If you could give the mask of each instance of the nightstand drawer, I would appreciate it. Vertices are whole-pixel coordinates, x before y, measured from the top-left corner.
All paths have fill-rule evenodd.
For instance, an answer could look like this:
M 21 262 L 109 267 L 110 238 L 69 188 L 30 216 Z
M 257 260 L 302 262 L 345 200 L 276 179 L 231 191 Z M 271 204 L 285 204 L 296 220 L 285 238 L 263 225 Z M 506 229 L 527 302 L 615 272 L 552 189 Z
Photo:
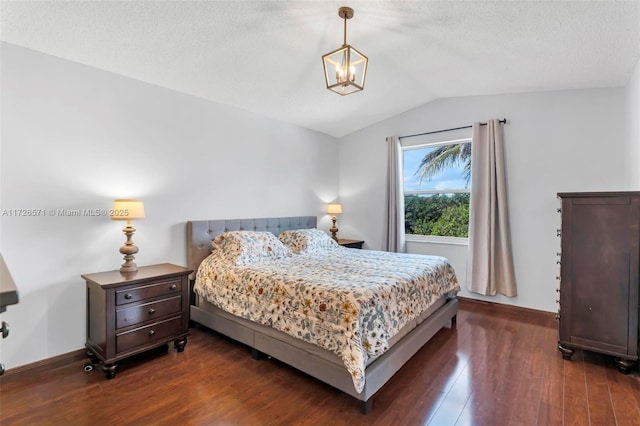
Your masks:
M 116 305 L 121 305 L 158 296 L 174 293 L 180 293 L 182 289 L 182 283 L 180 279 L 175 279 L 149 285 L 131 288 L 120 290 L 116 290 Z
M 116 311 L 116 328 L 121 328 L 126 327 L 147 321 L 152 320 L 173 314 L 180 314 L 182 309 L 182 296 L 178 295 L 170 298 L 143 304 L 119 310 Z
M 118 352 L 123 352 L 139 346 L 150 344 L 157 340 L 161 340 L 166 337 L 181 332 L 182 316 L 155 323 L 120 334 L 116 334 L 116 347 Z

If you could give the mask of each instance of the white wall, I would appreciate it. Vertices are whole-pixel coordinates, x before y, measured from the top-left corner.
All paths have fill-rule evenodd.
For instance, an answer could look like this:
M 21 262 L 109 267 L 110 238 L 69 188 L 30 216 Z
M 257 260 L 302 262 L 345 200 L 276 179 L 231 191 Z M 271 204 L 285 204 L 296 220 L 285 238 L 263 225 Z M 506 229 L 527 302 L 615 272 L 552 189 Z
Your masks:
M 441 99 L 344 137 L 339 143 L 333 138 L 235 109 L 4 43 L 1 44 L 0 212 L 16 209 L 60 209 L 109 208 L 114 197 L 141 197 L 145 202 L 147 218 L 135 223 L 138 265 L 164 262 L 185 263 L 184 222 L 193 219 L 298 215 L 319 215 L 321 228 L 329 228 L 324 204 L 336 198 L 338 183 L 344 212 L 339 218 L 340 237 L 365 238 L 367 248 L 381 249 L 386 165 L 385 137 L 455 127 L 480 120 L 507 117 L 510 122 L 504 127 L 515 262 L 520 295 L 513 299 L 498 297 L 495 301 L 550 311 L 555 310 L 556 256 L 560 243 L 554 232 L 560 223 L 555 193 L 563 191 L 610 190 L 640 188 L 640 130 L 639 125 L 640 65 L 626 88 Z M 12 325 L 11 337 L 0 342 L 0 360 L 9 368 L 82 348 L 85 334 L 84 284 L 79 274 L 118 268 L 122 260 L 118 250 L 124 240 L 121 223 L 102 217 L 19 217 L 0 215 L 0 249 L 20 290 L 20 303 L 0 315 Z M 408 243 L 409 251 L 449 256 L 462 281 L 466 278 L 466 246 Z M 462 296 L 476 297 L 463 290 Z
M 626 88 L 627 104 L 626 111 L 629 151 L 627 158 L 628 163 L 629 187 L 633 190 L 640 190 L 640 60 L 636 65 L 631 78 Z
M 506 166 L 514 261 L 519 295 L 515 298 L 498 297 L 486 298 L 462 291 L 460 295 L 548 311 L 555 311 L 557 265 L 556 258 L 560 242 L 555 230 L 560 226 L 560 217 L 556 210 L 560 205 L 556 197 L 557 192 L 603 190 L 626 190 L 628 183 L 626 173 L 627 163 L 623 154 L 627 150 L 625 124 L 625 91 L 621 88 L 564 91 L 494 96 L 463 97 L 437 100 L 342 138 L 340 145 L 340 199 L 343 205 L 340 233 L 343 238 L 363 238 L 368 248 L 381 249 L 385 203 L 386 161 L 385 137 L 391 135 L 406 135 L 461 126 L 493 118 L 508 118 L 508 123 L 504 127 Z M 410 252 L 438 254 L 449 257 L 462 283 L 466 277 L 466 246 L 408 243 Z
M 137 229 L 134 240 L 141 250 L 135 259 L 139 265 L 167 262 L 185 264 L 185 222 L 194 219 L 318 215 L 324 228 L 329 228 L 329 219 L 324 213 L 325 203 L 336 198 L 338 189 L 337 139 L 221 105 L 8 44 L 1 43 L 1 187 L 0 249 L 19 289 L 20 303 L 10 307 L 1 319 L 11 323 L 11 336 L 0 343 L 0 361 L 10 368 L 82 348 L 85 340 L 85 289 L 80 274 L 117 269 L 123 261 L 118 249 L 124 243 L 123 222 L 112 221 L 107 217 L 9 216 L 11 209 L 59 209 L 110 208 L 114 197 L 139 197 L 145 202 L 146 218 L 133 224 Z

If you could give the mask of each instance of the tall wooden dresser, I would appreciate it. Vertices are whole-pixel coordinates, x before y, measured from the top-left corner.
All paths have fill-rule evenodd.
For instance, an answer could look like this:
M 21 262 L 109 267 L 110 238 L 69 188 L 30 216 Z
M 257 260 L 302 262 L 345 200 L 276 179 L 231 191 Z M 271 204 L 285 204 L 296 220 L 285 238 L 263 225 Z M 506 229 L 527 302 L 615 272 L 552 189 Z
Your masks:
M 639 327 L 638 314 L 640 293 L 639 289 L 640 247 L 640 192 L 592 192 L 588 193 L 558 193 L 562 206 L 561 210 L 562 216 L 560 265 L 559 349 L 564 359 L 570 359 L 576 348 L 588 350 L 614 356 L 616 364 L 621 372 L 628 374 L 638 362 Z

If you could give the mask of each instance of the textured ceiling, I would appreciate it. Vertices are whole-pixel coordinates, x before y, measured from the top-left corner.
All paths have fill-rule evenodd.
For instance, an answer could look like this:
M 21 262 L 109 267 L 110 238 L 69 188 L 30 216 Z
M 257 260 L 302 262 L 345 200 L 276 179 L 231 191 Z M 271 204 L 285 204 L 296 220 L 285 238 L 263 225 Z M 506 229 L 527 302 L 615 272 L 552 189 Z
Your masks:
M 438 98 L 462 96 L 565 89 L 625 86 L 640 55 L 640 1 L 466 1 L 113 1 L 1 1 L 1 40 L 260 114 L 338 137 Z M 370 58 L 365 91 L 343 97 L 326 90 L 320 56 L 342 45 L 342 26 L 336 10 L 344 4 L 355 9 L 355 17 L 348 22 L 348 42 Z

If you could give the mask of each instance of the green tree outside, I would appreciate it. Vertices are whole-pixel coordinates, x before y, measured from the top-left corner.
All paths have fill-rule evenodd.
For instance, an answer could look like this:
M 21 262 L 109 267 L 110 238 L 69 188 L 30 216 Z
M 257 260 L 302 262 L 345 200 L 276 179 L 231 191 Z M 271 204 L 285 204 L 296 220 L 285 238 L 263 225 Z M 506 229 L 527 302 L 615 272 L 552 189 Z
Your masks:
M 405 233 L 417 235 L 447 236 L 468 238 L 470 193 L 461 194 L 436 194 L 428 196 L 409 195 L 405 196 Z M 467 187 L 471 176 L 471 142 L 441 146 L 427 153 L 422 160 L 416 172 L 421 180 L 425 179 L 430 180 L 447 168 L 462 164 L 464 168 L 464 174 Z
M 405 196 L 405 234 L 447 236 L 468 238 L 469 212 L 469 206 L 470 194 L 462 194 L 444 195 L 437 194 L 428 197 L 414 196 Z

